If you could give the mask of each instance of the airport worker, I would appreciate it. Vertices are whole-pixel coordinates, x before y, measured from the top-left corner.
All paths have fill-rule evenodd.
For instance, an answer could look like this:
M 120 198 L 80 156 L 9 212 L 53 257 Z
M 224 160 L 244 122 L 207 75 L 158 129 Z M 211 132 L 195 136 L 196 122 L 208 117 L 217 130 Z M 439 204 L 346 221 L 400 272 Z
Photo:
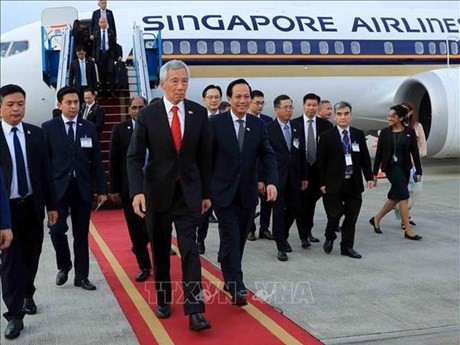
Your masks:
M 156 315 L 160 318 L 169 318 L 171 314 L 172 291 L 169 252 L 171 244 L 172 222 L 175 226 L 178 245 L 181 256 L 184 308 L 185 314 L 189 316 L 189 326 L 191 330 L 200 331 L 212 327 L 204 317 L 205 307 L 202 295 L 200 258 L 196 246 L 196 230 L 205 212 L 211 207 L 209 178 L 211 150 L 208 120 L 206 109 L 200 105 L 185 98 L 190 77 L 189 67 L 183 62 L 178 60 L 171 60 L 160 68 L 160 85 L 164 92 L 164 98 L 140 110 L 127 156 L 129 187 L 135 213 L 145 219 L 153 251 L 154 275 L 157 297 Z M 145 156 L 148 149 L 149 156 L 144 175 Z
M 327 224 L 325 234 L 326 239 L 322 249 L 329 255 L 333 249 L 333 242 L 337 238 L 336 231 L 341 217 L 344 216 L 341 233 L 342 239 L 340 246 L 342 255 L 357 259 L 362 257 L 354 248 L 355 229 L 362 203 L 363 181 L 363 174 L 368 188 L 373 188 L 374 184 L 370 157 L 366 143 L 364 132 L 356 128 L 350 126 L 352 119 L 352 105 L 342 100 L 334 105 L 334 111 L 336 126 L 324 132 L 320 136 L 318 157 L 319 177 L 324 206 L 327 216 Z
M 69 86 L 75 88 L 78 92 L 80 104 L 84 102 L 84 93 L 85 89 L 90 88 L 95 90 L 97 85 L 96 69 L 93 60 L 86 58 L 86 50 L 84 46 L 76 46 L 76 52 L 77 58 L 72 61 L 69 72 Z
M 92 40 L 96 37 L 95 33 L 100 30 L 100 26 L 99 22 L 100 18 L 106 18 L 109 27 L 113 32 L 116 38 L 117 33 L 114 16 L 112 11 L 107 8 L 107 1 L 103 0 L 99 0 L 98 3 L 99 9 L 95 10 L 92 15 L 90 26 L 90 39 Z
M 319 102 L 318 117 L 319 117 L 325 120 L 332 121 L 331 117 L 332 115 L 332 103 L 328 100 L 322 100 Z
M 9 321 L 4 334 L 6 339 L 13 339 L 18 337 L 24 327 L 23 320 L 25 314 L 34 314 L 38 311 L 33 297 L 35 292 L 34 281 L 37 273 L 44 235 L 43 223 L 45 216 L 45 206 L 47 211 L 48 224 L 54 225 L 58 217 L 56 209 L 56 196 L 52 178 L 52 174 L 42 129 L 24 122 L 26 99 L 26 92 L 18 85 L 11 84 L 0 87 L 0 111 L 2 116 L 0 138 L 0 162 L 3 174 L 2 188 L 6 189 L 11 217 L 11 228 L 14 238 L 10 246 L 6 249 L 6 245 L 11 238 L 11 233 L 7 230 L 0 231 L 0 235 L 2 247 L 0 271 L 2 286 L 2 295 L 7 311 L 2 315 Z M 3 213 L 7 208 L 2 206 L 2 223 Z
M 104 109 L 100 106 L 96 100 L 96 93 L 94 89 L 89 88 L 84 91 L 84 101 L 81 105 L 79 113 L 79 117 L 83 118 L 83 119 L 91 122 L 95 125 L 97 134 L 99 139 L 101 138 L 105 121 L 105 113 Z
M 399 203 L 400 216 L 405 228 L 404 238 L 412 240 L 421 240 L 422 236 L 417 235 L 412 228 L 410 222 L 408 201 L 409 197 L 408 184 L 413 161 L 416 171 L 414 181 L 421 181 L 422 174 L 422 170 L 418 147 L 417 146 L 417 137 L 414 129 L 404 125 L 408 114 L 408 109 L 401 105 L 396 105 L 391 107 L 387 116 L 389 125 L 380 132 L 373 170 L 374 180 L 377 181 L 377 175 L 380 169 L 385 173 L 391 185 L 386 201 L 378 213 L 373 217 L 369 221 L 376 233 L 381 234 L 383 233 L 380 227 L 381 219 Z
M 247 291 L 243 281 L 242 265 L 241 263 L 249 225 L 253 220 L 258 200 L 256 162 L 260 158 L 265 174 L 267 202 L 276 200 L 278 182 L 276 156 L 269 142 L 266 126 L 262 120 L 247 113 L 251 99 L 251 88 L 245 79 L 236 79 L 229 84 L 226 92 L 228 100 L 231 105 L 231 111 L 214 116 L 210 119 L 212 138 L 212 180 L 211 185 L 213 206 L 219 221 L 220 247 L 218 259 L 220 263 L 226 286 L 232 297 L 232 303 L 239 306 L 247 305 Z

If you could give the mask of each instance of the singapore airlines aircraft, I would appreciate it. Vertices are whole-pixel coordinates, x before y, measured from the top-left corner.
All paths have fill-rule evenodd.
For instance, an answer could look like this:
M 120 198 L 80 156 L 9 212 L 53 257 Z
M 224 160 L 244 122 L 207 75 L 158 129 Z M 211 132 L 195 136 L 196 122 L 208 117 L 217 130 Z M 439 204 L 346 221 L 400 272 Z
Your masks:
M 403 6 L 398 2 L 343 2 L 339 4 L 299 1 L 287 8 L 283 2 L 203 2 L 186 1 L 182 2 L 157 2 L 145 9 L 114 10 L 117 25 L 118 41 L 127 53 L 132 49 L 134 23 L 143 30 L 145 39 L 161 33 L 162 62 L 179 58 L 192 67 L 188 98 L 201 102 L 201 89 L 210 84 L 219 84 L 224 90 L 231 80 L 241 77 L 246 78 L 254 89 L 261 89 L 267 97 L 266 113 L 271 113 L 271 101 L 279 94 L 288 94 L 294 101 L 297 116 L 302 113 L 302 96 L 311 91 L 330 101 L 348 100 L 353 105 L 354 125 L 367 130 L 378 130 L 385 126 L 388 107 L 406 100 L 415 104 L 419 120 L 423 125 L 427 134 L 428 155 L 435 157 L 456 157 L 460 155 L 459 68 L 460 61 L 459 48 L 460 26 L 459 11 L 443 9 L 442 2 L 431 2 L 431 8 L 427 8 L 426 2 L 412 2 Z M 58 15 L 53 15 L 54 24 L 48 22 L 43 29 L 40 22 L 24 26 L 1 36 L 1 84 L 14 83 L 22 85 L 28 93 L 27 101 L 28 121 L 39 124 L 48 119 L 55 104 L 55 91 L 42 81 L 42 37 L 51 34 L 53 28 L 69 25 L 78 17 L 83 23 L 90 21 L 91 13 L 79 13 L 68 6 Z M 160 95 L 162 90 L 152 90 L 152 96 Z

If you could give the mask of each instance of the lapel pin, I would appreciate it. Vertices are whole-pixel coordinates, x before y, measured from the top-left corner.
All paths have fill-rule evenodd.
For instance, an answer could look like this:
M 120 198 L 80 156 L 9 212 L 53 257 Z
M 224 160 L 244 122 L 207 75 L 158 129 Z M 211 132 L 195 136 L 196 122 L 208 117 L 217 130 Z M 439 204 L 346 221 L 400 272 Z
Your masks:
M 296 132 L 296 129 L 293 129 L 294 132 Z
M 127 126 L 127 129 L 131 129 L 131 127 L 129 126 Z
M 27 130 L 27 134 L 30 135 L 31 134 L 30 130 Z
M 246 128 L 246 131 L 250 132 L 250 128 Z
M 79 124 L 79 126 L 83 126 L 83 124 L 81 122 L 77 124 Z
M 188 111 L 188 114 L 191 115 L 193 114 L 193 111 Z

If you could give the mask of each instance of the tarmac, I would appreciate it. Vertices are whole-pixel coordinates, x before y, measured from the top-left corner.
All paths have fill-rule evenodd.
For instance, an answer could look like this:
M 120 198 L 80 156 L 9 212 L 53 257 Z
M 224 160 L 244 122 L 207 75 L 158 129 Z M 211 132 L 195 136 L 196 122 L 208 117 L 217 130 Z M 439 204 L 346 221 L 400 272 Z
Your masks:
M 381 222 L 382 236 L 374 233 L 368 221 L 382 206 L 389 188 L 387 180 L 379 180 L 378 187 L 363 193 L 363 204 L 356 231 L 355 248 L 364 257 L 360 260 L 341 256 L 339 251 L 340 235 L 331 254 L 327 256 L 322 249 L 326 219 L 321 200 L 317 205 L 313 234 L 322 241 L 302 250 L 295 226 L 291 229 L 289 240 L 293 249 L 286 263 L 276 260 L 276 247 L 274 242 L 260 239 L 247 243 L 243 265 L 245 283 L 249 289 L 325 344 L 422 345 L 460 345 L 460 235 L 460 159 L 425 159 L 424 164 L 423 189 L 410 215 L 417 224 L 415 231 L 424 238 L 420 241 L 410 241 L 404 238 L 399 222 L 392 213 Z M 38 306 L 38 314 L 24 318 L 25 328 L 17 340 L 9 341 L 2 336 L 7 323 L 3 317 L 0 323 L 0 344 L 77 345 L 139 344 L 92 254 L 90 260 L 90 279 L 97 287 L 97 291 L 89 292 L 73 286 L 71 271 L 68 284 L 60 287 L 55 285 L 56 265 L 50 238 L 46 234 L 37 279 L 35 300 Z M 217 267 L 218 233 L 216 224 L 211 224 L 206 242 L 206 253 L 204 257 Z M 1 308 L 3 314 L 5 308 L 2 301 Z M 218 345 L 225 345 L 224 338 Z

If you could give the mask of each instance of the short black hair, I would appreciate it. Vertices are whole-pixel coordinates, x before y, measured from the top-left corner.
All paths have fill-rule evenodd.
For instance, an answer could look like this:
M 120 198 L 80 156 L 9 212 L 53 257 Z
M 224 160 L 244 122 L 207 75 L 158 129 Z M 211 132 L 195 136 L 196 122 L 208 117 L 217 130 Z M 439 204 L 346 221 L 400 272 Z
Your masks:
M 409 110 L 405 107 L 403 105 L 397 104 L 399 105 L 395 105 L 391 107 L 390 106 L 390 110 L 394 110 L 394 111 L 396 114 L 400 119 L 404 119 L 407 117 L 408 113 Z
M 222 101 L 219 106 L 219 111 L 224 111 L 226 108 L 230 106 L 230 104 L 228 102 L 224 101 Z
M 74 93 L 78 95 L 77 91 L 74 88 L 65 86 L 66 87 L 61 88 L 57 93 L 57 99 L 58 103 L 61 103 L 65 95 L 69 94 Z
M 77 47 L 76 45 L 75 51 L 77 52 L 81 51 L 85 51 L 86 53 L 86 48 L 84 46 L 80 45 L 78 45 Z
M 248 85 L 250 94 L 252 93 L 252 90 L 249 84 L 245 79 L 241 78 L 230 82 L 230 83 L 227 88 L 227 89 L 226 93 L 227 97 L 232 97 L 233 91 L 233 87 L 238 84 L 244 84 Z
M 274 107 L 278 107 L 281 103 L 281 101 L 286 100 L 291 100 L 292 102 L 292 99 L 288 96 L 284 94 L 277 96 L 274 100 Z
M 321 100 L 320 96 L 317 95 L 313 93 L 310 93 L 306 94 L 303 98 L 303 103 L 305 103 L 307 99 L 313 100 L 313 99 L 317 100 L 318 104 L 318 106 Z
M 89 87 L 84 89 L 84 93 L 86 92 L 90 92 L 91 94 L 96 95 L 96 92 L 93 88 Z
M 207 91 L 211 89 L 217 89 L 219 92 L 221 98 L 222 96 L 222 90 L 220 86 L 211 84 L 207 86 L 206 86 L 203 91 L 202 94 L 202 98 L 205 98 Z
M 24 100 L 26 98 L 26 94 L 23 88 L 15 84 L 8 84 L 6 85 L 1 87 L 0 90 L 0 101 L 3 101 L 3 98 L 8 95 L 15 93 L 20 93 L 24 96 Z
M 251 98 L 259 97 L 263 97 L 263 98 L 265 97 L 263 92 L 259 90 L 253 90 L 251 93 Z

